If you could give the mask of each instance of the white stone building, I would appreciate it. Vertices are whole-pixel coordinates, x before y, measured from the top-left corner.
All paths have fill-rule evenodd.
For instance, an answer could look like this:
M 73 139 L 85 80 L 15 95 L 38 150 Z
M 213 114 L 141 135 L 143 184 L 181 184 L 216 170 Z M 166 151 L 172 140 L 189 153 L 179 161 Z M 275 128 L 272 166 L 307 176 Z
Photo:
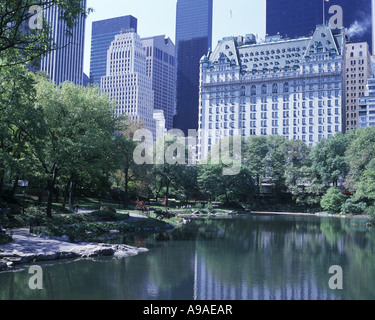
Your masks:
M 101 87 L 104 92 L 108 93 L 110 97 L 116 99 L 117 105 L 116 115 L 120 115 L 126 113 L 130 120 L 138 123 L 146 129 L 150 130 L 155 138 L 156 134 L 156 126 L 154 118 L 154 93 L 152 89 L 151 79 L 146 74 L 146 54 L 141 39 L 137 33 L 133 32 L 117 34 L 108 51 L 106 76 L 103 76 L 101 80 Z
M 256 43 L 254 36 L 224 38 L 218 44 L 215 51 L 201 58 L 198 150 L 200 159 L 206 158 L 213 145 L 217 144 L 223 137 L 237 134 L 246 137 L 253 135 L 281 135 L 286 139 L 301 140 L 313 145 L 323 138 L 345 130 L 345 112 L 344 108 L 345 88 L 343 81 L 345 66 L 345 37 L 344 30 L 335 33 L 326 25 L 317 26 L 313 36 L 289 40 L 277 36 L 269 37 L 262 43 Z

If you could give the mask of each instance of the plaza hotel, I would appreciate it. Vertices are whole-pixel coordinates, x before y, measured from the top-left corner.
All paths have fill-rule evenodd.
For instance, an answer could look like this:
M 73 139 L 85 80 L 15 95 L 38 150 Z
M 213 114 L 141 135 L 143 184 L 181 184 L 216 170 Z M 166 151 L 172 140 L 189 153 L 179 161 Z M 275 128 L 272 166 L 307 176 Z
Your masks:
M 346 40 L 344 29 L 334 31 L 327 25 L 318 25 L 312 36 L 293 39 L 283 39 L 280 35 L 268 36 L 262 43 L 257 43 L 255 36 L 250 34 L 243 37 L 228 37 L 218 42 L 216 49 L 201 58 L 200 66 L 198 157 L 202 159 L 207 157 L 213 145 L 217 144 L 223 137 L 235 135 L 246 137 L 254 135 L 280 135 L 287 139 L 304 141 L 312 146 L 323 138 L 345 131 L 345 84 L 344 80 Z

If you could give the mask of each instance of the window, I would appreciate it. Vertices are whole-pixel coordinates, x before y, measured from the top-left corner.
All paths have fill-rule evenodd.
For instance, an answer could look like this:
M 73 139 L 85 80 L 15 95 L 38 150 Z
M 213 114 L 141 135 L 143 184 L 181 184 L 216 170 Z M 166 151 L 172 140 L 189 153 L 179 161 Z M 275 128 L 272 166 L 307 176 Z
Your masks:
M 261 90 L 261 94 L 267 94 L 267 85 L 265 84 L 263 84 Z
M 285 84 L 284 82 L 284 87 L 283 90 L 284 88 L 284 93 L 288 93 L 289 91 L 289 83 L 287 82 Z
M 273 94 L 277 94 L 278 92 L 278 86 L 275 82 L 275 84 L 273 84 L 272 88 L 272 92 Z
M 251 87 L 251 94 L 252 96 L 256 95 L 256 87 L 257 86 L 253 85 Z

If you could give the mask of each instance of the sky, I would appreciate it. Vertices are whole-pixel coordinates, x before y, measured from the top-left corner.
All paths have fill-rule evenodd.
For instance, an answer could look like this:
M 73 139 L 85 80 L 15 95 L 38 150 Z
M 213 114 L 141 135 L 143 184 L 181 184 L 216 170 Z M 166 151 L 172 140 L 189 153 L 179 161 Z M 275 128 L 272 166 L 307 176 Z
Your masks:
M 128 15 L 132 15 L 138 19 L 138 33 L 142 38 L 165 34 L 175 42 L 176 12 L 176 8 L 177 0 L 88 0 L 86 5 L 94 10 L 89 16 L 86 22 L 85 47 L 85 57 L 84 72 L 89 76 L 90 62 L 91 38 L 92 22 L 95 21 Z M 213 0 L 214 4 L 213 21 L 213 49 L 215 48 L 218 41 L 227 36 L 237 36 L 252 33 L 259 36 L 259 38 L 264 38 L 265 34 L 265 0 Z

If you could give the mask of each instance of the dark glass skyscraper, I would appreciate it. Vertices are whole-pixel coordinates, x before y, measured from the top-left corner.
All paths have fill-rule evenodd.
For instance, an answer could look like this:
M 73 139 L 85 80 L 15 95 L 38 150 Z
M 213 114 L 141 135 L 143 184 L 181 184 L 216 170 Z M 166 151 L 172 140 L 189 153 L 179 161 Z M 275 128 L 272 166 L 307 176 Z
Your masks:
M 174 118 L 174 128 L 182 129 L 187 136 L 188 129 L 198 129 L 199 91 L 199 84 L 200 60 L 203 55 L 207 54 L 212 45 L 213 0 L 178 0 L 177 4 L 176 27 L 176 47 L 177 69 L 176 110 L 176 114 Z
M 84 61 L 84 45 L 86 20 L 83 16 L 79 16 L 75 25 L 69 30 L 65 22 L 61 18 L 61 8 L 57 6 L 48 6 L 44 11 L 44 16 L 51 29 L 51 36 L 56 46 L 56 49 L 43 56 L 40 60 L 36 61 L 29 65 L 29 70 L 34 72 L 38 71 L 42 71 L 46 73 L 51 81 L 58 84 L 68 81 L 75 83 L 77 85 L 83 85 L 83 81 L 84 75 L 83 71 Z M 87 4 L 87 0 L 81 0 L 82 5 L 86 11 Z M 66 34 L 69 31 L 71 35 Z
M 90 70 L 90 82 L 96 83 L 100 86 L 101 77 L 106 75 L 107 56 L 107 52 L 116 35 L 122 32 L 130 30 L 137 32 L 137 19 L 130 15 L 121 17 L 103 20 L 93 22 L 92 27 Z
M 343 25 L 347 30 L 347 34 L 352 42 L 367 42 L 371 49 L 372 43 L 372 30 L 371 7 L 371 0 L 329 0 L 329 2 L 321 0 L 267 0 L 266 11 L 266 33 L 269 35 L 274 35 L 278 33 L 285 37 L 293 38 L 310 35 L 314 32 L 316 25 L 323 23 L 323 1 L 325 6 L 325 21 L 327 22 L 331 16 L 329 13 L 329 8 L 334 5 L 340 5 L 343 10 Z

